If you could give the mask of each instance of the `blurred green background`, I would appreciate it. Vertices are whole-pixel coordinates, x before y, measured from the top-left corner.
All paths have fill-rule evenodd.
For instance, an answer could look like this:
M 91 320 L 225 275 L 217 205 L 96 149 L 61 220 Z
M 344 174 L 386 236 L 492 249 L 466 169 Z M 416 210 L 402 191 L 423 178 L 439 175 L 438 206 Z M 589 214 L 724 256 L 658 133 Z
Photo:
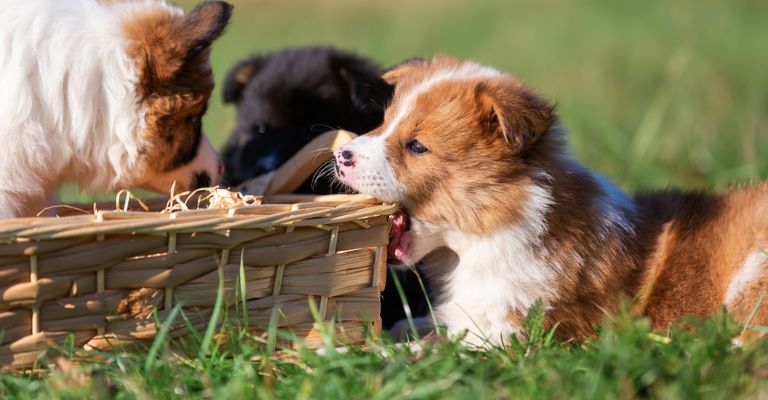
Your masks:
M 525 79 L 559 105 L 559 113 L 570 134 L 573 151 L 586 165 L 611 176 L 627 190 L 645 190 L 664 186 L 723 187 L 768 176 L 768 1 L 676 0 L 672 1 L 558 0 L 527 1 L 481 0 L 368 1 L 352 0 L 235 0 L 234 16 L 224 37 L 214 44 L 213 64 L 218 84 L 236 61 L 251 54 L 297 45 L 328 44 L 355 51 L 387 66 L 409 57 L 446 53 L 479 61 Z M 222 105 L 218 87 L 203 125 L 216 146 L 220 148 L 233 125 L 235 109 Z M 189 11 L 198 1 L 185 0 L 176 2 Z

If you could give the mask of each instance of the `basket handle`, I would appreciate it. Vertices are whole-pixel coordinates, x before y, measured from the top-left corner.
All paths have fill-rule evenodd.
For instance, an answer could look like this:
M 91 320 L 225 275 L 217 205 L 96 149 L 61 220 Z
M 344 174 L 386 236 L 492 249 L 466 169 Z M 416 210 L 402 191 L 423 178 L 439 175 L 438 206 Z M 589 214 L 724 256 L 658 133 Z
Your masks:
M 261 175 L 245 182 L 232 190 L 248 194 L 259 195 L 269 195 L 281 193 L 291 193 L 295 190 L 320 167 L 332 157 L 333 151 L 356 138 L 357 134 L 344 130 L 336 130 L 323 133 L 311 141 L 275 171 Z

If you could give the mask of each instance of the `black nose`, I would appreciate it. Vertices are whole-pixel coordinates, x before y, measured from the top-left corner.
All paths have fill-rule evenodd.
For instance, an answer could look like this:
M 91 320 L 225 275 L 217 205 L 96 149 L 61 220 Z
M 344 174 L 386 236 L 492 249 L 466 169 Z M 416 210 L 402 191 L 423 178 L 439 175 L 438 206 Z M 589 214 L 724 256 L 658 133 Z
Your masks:
M 343 150 L 341 154 L 344 159 L 347 160 L 351 160 L 353 156 L 352 152 L 348 150 Z
M 197 172 L 193 175 L 192 183 L 191 181 L 190 189 L 192 190 L 200 188 L 211 187 L 211 179 L 209 175 L 206 171 L 201 171 Z

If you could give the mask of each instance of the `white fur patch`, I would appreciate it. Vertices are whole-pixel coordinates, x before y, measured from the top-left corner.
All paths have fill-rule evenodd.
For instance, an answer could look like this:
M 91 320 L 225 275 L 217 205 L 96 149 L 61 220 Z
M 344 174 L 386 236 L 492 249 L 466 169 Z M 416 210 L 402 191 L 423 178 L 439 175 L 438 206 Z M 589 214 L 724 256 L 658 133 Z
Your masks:
M 724 302 L 726 306 L 732 304 L 747 286 L 755 280 L 766 274 L 766 270 L 768 267 L 768 256 L 765 249 L 760 248 L 749 255 L 738 271 L 734 274 L 726 291 Z
M 443 233 L 445 245 L 459 255 L 459 265 L 444 278 L 444 299 L 436 308 L 438 320 L 447 326 L 450 333 L 457 334 L 467 331 L 466 342 L 479 346 L 506 344 L 512 334 L 519 332 L 522 327 L 510 319 L 511 312 L 518 312 L 525 316 L 532 305 L 541 300 L 545 307 L 557 298 L 557 279 L 561 265 L 544 260 L 545 254 L 539 254 L 533 251 L 547 229 L 545 216 L 553 203 L 552 195 L 540 186 L 532 185 L 528 187 L 529 198 L 523 203 L 523 218 L 514 225 L 510 225 L 489 235 L 477 235 L 446 228 Z

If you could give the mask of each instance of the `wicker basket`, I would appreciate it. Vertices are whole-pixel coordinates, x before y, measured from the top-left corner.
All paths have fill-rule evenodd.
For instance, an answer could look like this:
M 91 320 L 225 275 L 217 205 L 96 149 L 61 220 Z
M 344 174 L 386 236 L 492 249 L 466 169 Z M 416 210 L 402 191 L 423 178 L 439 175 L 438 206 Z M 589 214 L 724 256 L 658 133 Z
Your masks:
M 335 319 L 336 337 L 349 345 L 362 342 L 366 333 L 380 331 L 380 294 L 386 279 L 386 251 L 391 216 L 398 208 L 364 196 L 343 195 L 315 197 L 281 196 L 266 197 L 261 205 L 175 212 L 107 211 L 72 216 L 17 219 L 0 222 L 0 369 L 30 368 L 52 345 L 74 344 L 75 348 L 100 349 L 151 341 L 156 333 L 155 316 L 162 322 L 177 303 L 195 328 L 201 330 L 208 326 L 222 276 L 225 304 L 241 304 L 240 277 L 244 274 L 248 326 L 263 331 L 277 309 L 277 326 L 294 332 L 308 348 L 321 345 L 318 322 L 311 313 L 309 299 L 313 299 L 323 320 Z M 169 331 L 170 336 L 187 334 L 189 330 L 179 318 Z M 245 318 L 233 315 L 231 322 L 237 324 Z

